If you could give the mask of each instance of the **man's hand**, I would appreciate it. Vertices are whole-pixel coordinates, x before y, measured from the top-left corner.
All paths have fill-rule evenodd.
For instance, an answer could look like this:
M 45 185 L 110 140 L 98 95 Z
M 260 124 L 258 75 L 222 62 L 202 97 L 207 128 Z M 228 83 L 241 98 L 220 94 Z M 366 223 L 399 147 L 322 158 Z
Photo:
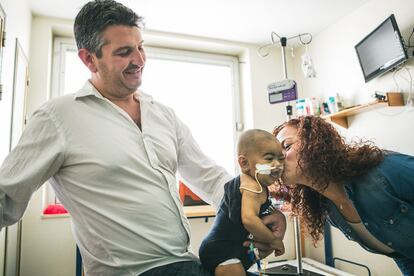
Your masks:
M 262 218 L 263 223 L 269 227 L 269 228 L 276 237 L 282 240 L 284 236 L 286 229 L 286 219 L 283 213 L 277 210 L 272 214 L 266 216 Z M 278 244 L 273 244 L 275 245 L 254 241 L 254 246 L 259 249 L 259 254 L 260 258 L 264 258 L 271 254 L 275 250 L 275 256 L 279 256 L 284 254 L 284 249 L 283 242 L 281 241 L 282 245 Z M 245 241 L 242 245 L 249 248 L 250 242 L 251 241 Z

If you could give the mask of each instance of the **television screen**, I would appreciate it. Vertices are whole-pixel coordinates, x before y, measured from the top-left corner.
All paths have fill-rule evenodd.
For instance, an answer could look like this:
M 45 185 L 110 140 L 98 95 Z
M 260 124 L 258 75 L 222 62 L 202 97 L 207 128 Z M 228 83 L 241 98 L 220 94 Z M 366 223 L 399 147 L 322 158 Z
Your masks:
M 409 58 L 405 50 L 404 42 L 402 38 L 397 24 L 393 14 L 383 22 L 360 42 L 355 47 L 356 51 L 363 73 L 365 81 L 366 82 L 394 68 Z

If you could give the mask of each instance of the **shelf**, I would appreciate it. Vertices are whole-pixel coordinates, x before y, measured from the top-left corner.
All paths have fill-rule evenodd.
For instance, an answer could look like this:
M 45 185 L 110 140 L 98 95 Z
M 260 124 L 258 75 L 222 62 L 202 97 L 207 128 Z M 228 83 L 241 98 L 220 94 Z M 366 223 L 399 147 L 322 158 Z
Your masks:
M 348 117 L 353 116 L 360 113 L 372 110 L 377 108 L 391 106 L 403 106 L 404 104 L 403 100 L 402 93 L 387 93 L 387 100 L 379 101 L 378 100 L 370 103 L 353 106 L 345 109 L 333 114 L 322 116 L 322 118 L 335 123 L 345 128 L 348 128 Z
M 216 215 L 216 211 L 214 207 L 210 205 L 201 205 L 199 206 L 185 206 L 183 207 L 185 215 L 188 217 L 186 218 L 196 218 L 209 217 L 213 217 Z
M 345 128 L 348 128 L 348 117 L 351 116 L 370 110 L 377 108 L 382 107 L 388 106 L 388 103 L 384 101 L 377 101 L 366 104 L 353 106 L 345 109 L 333 114 L 329 115 L 322 116 L 325 120 L 331 121 Z

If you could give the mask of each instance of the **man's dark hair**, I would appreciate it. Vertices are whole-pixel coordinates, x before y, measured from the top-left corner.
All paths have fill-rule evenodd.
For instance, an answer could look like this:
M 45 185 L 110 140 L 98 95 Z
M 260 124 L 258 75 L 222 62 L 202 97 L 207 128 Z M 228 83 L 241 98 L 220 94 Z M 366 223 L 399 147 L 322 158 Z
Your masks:
M 95 53 L 98 58 L 102 57 L 102 47 L 105 43 L 102 37 L 103 31 L 109 26 L 119 25 L 143 28 L 143 18 L 135 13 L 134 11 L 120 3 L 113 0 L 94 0 L 85 4 L 76 16 L 74 24 L 74 33 L 78 49 L 84 48 L 93 53 Z

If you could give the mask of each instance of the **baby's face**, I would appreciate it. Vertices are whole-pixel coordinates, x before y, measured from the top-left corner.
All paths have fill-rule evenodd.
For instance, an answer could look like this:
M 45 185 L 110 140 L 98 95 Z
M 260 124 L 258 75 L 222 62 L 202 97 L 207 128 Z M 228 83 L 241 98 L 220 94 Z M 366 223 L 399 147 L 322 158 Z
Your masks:
M 267 186 L 272 184 L 280 178 L 283 170 L 284 157 L 280 143 L 275 139 L 269 139 L 263 141 L 258 145 L 256 150 L 251 156 L 249 161 L 251 165 L 250 172 L 254 178 L 257 172 L 257 177 L 259 181 L 263 186 Z

